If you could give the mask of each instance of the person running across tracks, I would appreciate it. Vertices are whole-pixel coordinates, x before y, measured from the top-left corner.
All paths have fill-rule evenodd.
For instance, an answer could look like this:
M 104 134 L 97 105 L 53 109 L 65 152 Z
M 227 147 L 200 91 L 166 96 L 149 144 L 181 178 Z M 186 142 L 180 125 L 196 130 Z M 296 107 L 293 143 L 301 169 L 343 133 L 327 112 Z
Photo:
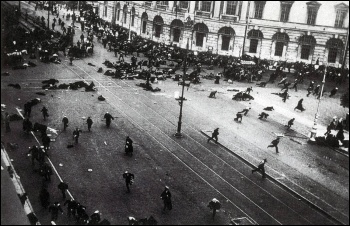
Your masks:
M 264 166 L 267 161 L 267 159 L 264 159 L 264 160 L 260 162 L 257 168 L 252 170 L 252 174 L 257 171 L 261 171 L 262 175 L 262 178 L 265 178 L 266 176 Z
M 267 146 L 267 148 L 271 147 L 275 147 L 276 149 L 276 153 L 279 153 L 278 149 L 278 145 L 280 141 L 280 139 L 278 136 L 276 139 L 272 141 L 270 145 Z
M 218 142 L 219 128 L 216 128 L 213 132 L 211 138 L 210 138 L 207 140 L 208 144 L 210 140 L 215 139 L 215 143 L 217 143 Z

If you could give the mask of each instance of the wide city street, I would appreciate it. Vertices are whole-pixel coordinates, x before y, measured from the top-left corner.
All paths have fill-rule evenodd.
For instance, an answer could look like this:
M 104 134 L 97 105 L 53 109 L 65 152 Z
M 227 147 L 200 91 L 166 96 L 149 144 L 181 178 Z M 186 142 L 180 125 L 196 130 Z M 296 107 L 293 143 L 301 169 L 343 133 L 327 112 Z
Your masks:
M 50 203 L 60 202 L 64 212 L 59 214 L 56 224 L 75 224 L 74 217 L 67 217 L 67 209 L 58 186 L 61 180 L 68 184 L 67 199 L 73 198 L 85 206 L 89 216 L 96 210 L 112 224 L 128 224 L 128 216 L 138 219 L 153 216 L 159 224 L 230 224 L 233 219 L 242 217 L 245 224 L 309 224 L 314 225 L 349 224 L 349 151 L 307 143 L 319 100 L 313 96 L 306 97 L 309 80 L 305 80 L 297 92 L 290 90 L 290 97 L 284 103 L 278 95 L 271 94 L 280 92 L 281 87 L 270 83 L 265 87 L 259 87 L 252 83 L 234 81 L 233 84 L 220 78 L 220 84 L 214 84 L 214 80 L 202 78 L 200 83 L 185 87 L 181 130 L 182 138 L 175 137 L 179 121 L 180 103 L 174 97 L 181 93 L 182 86 L 170 78 L 152 84 L 153 88 L 158 87 L 160 92 L 147 91 L 137 85 L 146 81 L 141 79 L 118 79 L 103 74 L 109 69 L 103 64 L 106 60 L 113 62 L 119 60 L 94 36 L 94 48 L 91 56 L 73 60 L 72 66 L 68 56 L 64 56 L 62 51 L 58 52 L 60 64 L 41 62 L 39 58 L 29 60 L 29 55 L 24 55 L 24 62 L 31 61 L 38 66 L 17 70 L 5 65 L 1 65 L 1 95 L 2 113 L 23 115 L 23 105 L 32 99 L 40 98 L 40 102 L 32 108 L 30 120 L 47 126 L 54 130 L 48 130 L 51 141 L 47 162 L 53 167 L 51 182 L 44 182 L 50 194 Z M 39 194 L 43 184 L 42 176 L 37 172 L 38 162 L 33 168 L 28 150 L 34 145 L 42 145 L 41 132 L 25 133 L 22 128 L 22 120 L 10 122 L 11 131 L 6 133 L 4 122 L 1 128 L 2 156 L 5 151 L 23 186 L 36 216 L 41 224 L 50 224 L 51 218 L 49 211 L 41 206 Z M 323 97 L 320 104 L 319 135 L 325 132 L 334 115 L 345 118 L 348 108 L 340 107 L 340 95 L 346 91 L 348 79 L 335 98 Z M 42 80 L 57 79 L 57 85 L 81 81 L 95 84 L 97 91 L 85 92 L 85 88 L 73 89 L 43 89 Z M 34 8 L 35 4 L 21 1 L 22 12 L 28 12 L 29 16 L 44 16 L 47 20 L 47 11 Z M 231 100 L 236 90 L 244 91 L 252 85 L 253 100 L 241 101 Z M 163 201 L 160 196 L 165 186 L 169 187 L 172 196 L 172 210 L 163 211 Z M 207 203 L 215 197 L 222 204 L 214 219 Z M 123 175 L 127 170 L 136 176 L 128 194 Z M 252 173 L 262 159 L 267 159 L 265 169 L 267 177 L 263 179 L 260 172 Z M 125 155 L 125 140 L 128 135 L 133 141 L 133 156 Z M 252 108 L 240 123 L 235 121 L 236 113 L 247 107 Z M 269 117 L 265 120 L 258 119 L 258 115 L 268 106 L 273 106 L 275 111 L 268 111 Z M 278 153 L 267 146 L 281 133 Z M 205 67 L 200 75 L 216 74 L 224 69 L 215 66 L 213 71 Z M 207 141 L 215 128 L 219 128 L 218 143 Z M 82 33 L 80 24 L 76 22 L 74 40 L 75 44 Z M 302 112 L 293 110 L 302 97 L 306 111 Z M 107 111 L 114 117 L 110 127 L 106 126 L 104 116 Z M 81 131 L 78 143 L 74 144 L 73 131 L 78 127 Z M 44 121 L 41 110 L 45 105 L 50 116 Z M 289 131 L 285 125 L 292 118 L 296 118 L 293 126 Z M 64 132 L 62 120 L 65 115 L 70 121 Z M 93 122 L 90 132 L 87 127 L 86 120 L 90 116 Z M 273 68 L 263 74 L 263 80 L 268 80 Z M 210 92 L 217 90 L 216 98 L 208 98 Z M 142 54 L 136 56 L 138 61 L 148 59 Z M 16 89 L 8 84 L 20 84 L 21 88 Z M 60 15 L 67 14 L 67 9 L 61 8 Z M 131 54 L 125 57 L 125 62 L 131 62 Z M 104 97 L 103 101 L 97 100 L 100 95 Z M 182 68 L 175 72 L 182 75 Z M 54 17 L 50 14 L 50 25 Z M 104 72 L 97 72 L 101 66 Z M 346 130 L 345 134 L 347 141 L 349 136 Z M 3 76 L 6 71 L 10 76 Z M 56 29 L 61 32 L 60 25 Z M 327 88 L 332 90 L 333 84 Z

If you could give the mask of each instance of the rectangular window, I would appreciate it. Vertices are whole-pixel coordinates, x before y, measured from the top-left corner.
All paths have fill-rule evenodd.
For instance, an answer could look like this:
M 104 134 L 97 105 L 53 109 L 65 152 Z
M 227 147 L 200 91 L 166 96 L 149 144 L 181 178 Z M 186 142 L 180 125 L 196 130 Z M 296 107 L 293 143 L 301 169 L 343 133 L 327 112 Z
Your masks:
M 250 44 L 249 53 L 257 53 L 258 39 L 250 39 Z
M 105 6 L 104 15 L 106 18 L 107 16 L 107 6 Z
M 334 63 L 336 62 L 337 52 L 337 48 L 331 48 L 329 49 L 328 58 L 328 62 L 330 63 Z
M 173 41 L 175 42 L 179 42 L 181 31 L 180 29 L 175 28 L 174 30 Z
M 285 22 L 287 22 L 289 18 L 289 15 L 291 6 L 289 5 L 281 4 L 281 16 L 280 21 Z
M 146 33 L 146 27 L 147 23 L 148 22 L 144 21 L 142 23 L 142 33 Z
M 255 17 L 253 18 L 258 19 L 262 19 L 263 10 L 264 8 L 264 4 L 257 2 L 255 2 Z
M 237 1 L 227 1 L 226 8 L 226 14 L 229 15 L 236 15 Z
M 155 27 L 155 37 L 159 38 L 161 33 L 161 25 L 156 24 L 154 25 Z
M 124 12 L 124 23 L 126 23 L 127 19 L 127 12 Z
M 222 43 L 221 50 L 225 50 L 227 51 L 229 50 L 229 46 L 231 37 L 229 36 L 222 36 Z
M 168 1 L 157 1 L 157 5 L 163 5 L 168 6 Z
M 275 52 L 275 56 L 282 56 L 284 44 L 284 42 L 276 42 Z
M 187 9 L 188 7 L 188 1 L 180 1 L 179 4 L 180 2 L 179 7 L 183 9 Z
M 197 31 L 196 36 L 196 46 L 202 47 L 203 45 L 203 40 L 205 36 L 205 33 L 198 33 Z
M 317 9 L 315 8 L 310 8 L 312 7 L 308 8 L 308 13 L 307 24 L 310 25 L 315 25 L 316 17 L 317 13 Z
M 120 19 L 120 10 L 118 10 L 117 13 L 117 21 L 121 20 Z
M 131 26 L 134 26 L 134 21 L 135 15 L 132 15 Z
M 211 8 L 211 1 L 202 1 L 202 4 L 201 11 L 210 12 Z
M 337 10 L 336 14 L 335 27 L 342 28 L 343 26 L 344 19 L 346 14 L 346 12 L 341 10 Z
M 308 60 L 309 58 L 311 47 L 310 45 L 302 45 L 301 52 L 301 59 L 305 59 Z

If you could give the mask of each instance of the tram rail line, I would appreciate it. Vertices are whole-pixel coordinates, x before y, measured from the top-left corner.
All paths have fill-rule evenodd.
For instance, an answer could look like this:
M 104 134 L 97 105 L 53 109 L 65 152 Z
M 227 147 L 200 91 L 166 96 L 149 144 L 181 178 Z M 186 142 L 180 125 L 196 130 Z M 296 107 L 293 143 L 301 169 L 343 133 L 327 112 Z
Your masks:
M 334 217 L 329 214 L 320 207 L 316 205 L 302 195 L 291 189 L 287 186 L 274 178 L 270 176 L 268 177 L 272 180 L 283 189 L 287 189 L 290 193 L 303 200 L 309 205 L 319 211 L 325 215 L 329 218 L 341 224 L 343 224 L 341 221 Z M 345 217 L 348 217 L 344 213 L 340 212 L 331 205 L 324 200 L 312 193 L 290 180 L 289 182 L 298 187 L 305 192 L 309 194 L 318 200 L 324 203 L 335 211 L 339 213 Z M 206 147 L 201 144 L 190 136 L 189 133 L 185 135 L 201 146 L 209 152 L 224 162 L 228 165 L 235 170 L 236 169 L 224 160 L 215 154 Z M 137 99 L 137 101 L 144 105 L 166 121 L 174 125 L 173 120 L 167 119 L 152 108 L 152 107 Z M 202 134 L 201 132 L 197 130 L 192 126 L 190 122 L 186 122 L 186 127 L 192 129 L 192 131 L 197 133 Z M 256 167 L 248 161 L 249 160 L 244 159 L 244 162 L 253 168 Z M 242 174 L 246 178 L 257 186 L 263 190 L 268 193 L 265 189 L 258 185 Z M 282 177 L 284 176 L 281 173 L 270 167 L 269 168 Z M 76 65 L 80 69 L 92 79 L 94 78 L 86 72 Z M 164 111 L 168 113 L 170 112 L 172 113 L 171 109 L 168 108 Z M 242 157 L 235 153 L 231 152 L 240 159 L 243 159 Z M 134 93 L 126 89 L 121 86 L 122 90 L 128 91 L 132 94 Z M 254 159 L 258 162 L 259 160 L 254 157 L 255 156 L 250 155 L 250 157 Z M 115 81 L 110 78 L 107 78 L 112 82 L 118 85 Z M 242 150 L 235 145 L 231 143 L 237 150 Z M 224 146 L 221 148 L 226 151 L 230 150 Z M 139 95 L 141 95 L 148 99 L 147 95 L 141 94 L 139 91 Z M 130 87 L 132 87 L 124 81 L 120 80 L 123 83 Z M 176 119 L 177 119 L 177 115 L 170 114 Z M 257 145 L 252 143 L 256 148 L 260 148 Z M 195 112 L 197 110 L 192 108 Z M 106 90 L 109 87 L 105 87 Z M 159 111 L 162 108 L 158 108 Z M 270 131 L 265 131 L 268 132 Z
M 216 155 L 214 154 L 208 149 L 202 145 L 197 142 L 196 140 L 191 137 L 190 137 L 192 140 L 196 142 L 203 147 L 212 154 L 214 155 L 222 161 L 226 163 L 229 167 L 233 168 L 233 169 L 238 172 L 238 171 L 234 169 L 232 166 Z M 183 149 L 188 152 L 188 154 L 192 155 L 197 161 L 201 161 L 200 162 L 211 170 L 211 168 L 190 153 L 182 146 L 176 142 L 174 142 L 178 145 Z M 127 104 L 118 97 L 111 91 L 107 88 L 109 87 L 105 87 L 105 90 L 111 93 L 112 93 L 113 96 L 118 98 L 119 100 L 125 104 Z M 92 79 L 98 82 L 98 81 L 89 74 L 79 67 L 80 66 L 75 65 Z M 142 117 L 146 119 L 149 123 L 155 127 L 164 134 L 157 126 L 150 122 L 149 121 L 149 120 L 144 117 L 140 115 Z M 151 137 L 152 137 L 159 143 L 163 146 L 165 146 L 159 142 L 159 141 L 146 131 Z M 163 116 L 160 115 L 163 119 L 169 122 L 171 122 Z M 68 67 L 69 69 L 79 76 L 77 72 L 76 72 L 72 69 Z M 128 104 L 129 107 L 139 114 L 136 110 L 129 105 Z M 154 111 L 152 108 L 145 104 L 141 102 L 143 104 Z M 285 205 L 287 205 L 281 201 L 281 200 L 276 199 Z M 127 117 L 131 120 L 133 121 L 128 115 Z M 171 139 L 167 134 L 165 134 L 167 137 Z M 240 175 L 243 175 L 246 179 L 250 180 L 242 174 Z M 226 180 L 224 179 L 218 175 L 222 180 Z M 264 189 L 259 186 L 260 189 L 264 190 Z M 167 151 L 168 149 L 171 154 L 171 152 L 167 147 Z M 308 223 L 309 221 L 304 218 Z M 142 127 L 138 126 L 139 127 L 143 130 Z M 195 130 L 192 126 L 191 128 L 194 130 Z M 274 197 L 271 193 L 270 195 L 273 197 Z M 301 217 L 302 217 L 299 213 L 298 215 Z M 280 222 L 276 219 L 276 222 Z M 185 165 L 188 167 L 190 166 Z M 125 113 L 124 113 L 125 115 L 127 114 Z M 158 113 L 157 113 L 158 115 L 160 114 Z M 254 182 L 253 183 L 256 185 Z

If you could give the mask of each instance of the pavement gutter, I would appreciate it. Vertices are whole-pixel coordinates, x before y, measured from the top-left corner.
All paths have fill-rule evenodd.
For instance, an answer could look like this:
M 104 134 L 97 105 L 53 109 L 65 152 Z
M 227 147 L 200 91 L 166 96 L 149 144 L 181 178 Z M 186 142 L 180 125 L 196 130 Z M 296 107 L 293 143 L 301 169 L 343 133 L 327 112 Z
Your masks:
M 27 195 L 24 189 L 20 180 L 20 178 L 16 172 L 9 156 L 8 156 L 7 152 L 4 147 L 2 143 L 1 145 L 1 157 L 3 161 L 10 176 L 10 178 L 14 185 L 18 198 L 27 196 Z M 28 197 L 26 197 L 26 198 L 23 205 L 24 211 L 28 218 L 29 222 L 33 225 L 41 225 L 39 221 L 34 212 L 34 210 L 30 202 Z M 21 200 L 20 201 L 23 203 Z

